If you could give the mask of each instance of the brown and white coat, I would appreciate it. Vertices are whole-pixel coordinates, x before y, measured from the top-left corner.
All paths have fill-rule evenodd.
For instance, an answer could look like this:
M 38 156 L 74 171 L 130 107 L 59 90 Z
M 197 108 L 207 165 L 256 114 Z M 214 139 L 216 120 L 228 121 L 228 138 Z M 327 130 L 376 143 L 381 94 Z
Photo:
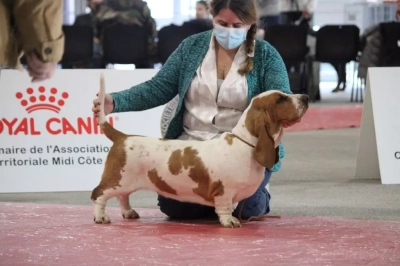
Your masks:
M 129 194 L 141 189 L 154 191 L 163 196 L 185 202 L 191 202 L 215 207 L 221 224 L 226 227 L 237 227 L 241 225 L 239 220 L 231 215 L 236 203 L 252 195 L 260 185 L 264 177 L 265 168 L 271 168 L 279 158 L 276 141 L 285 121 L 294 121 L 302 117 L 308 108 L 308 95 L 288 95 L 278 91 L 271 91 L 265 92 L 253 98 L 231 133 L 223 133 L 221 137 L 206 141 L 176 140 L 170 140 L 123 134 L 106 122 L 103 105 L 105 96 L 104 79 L 102 78 L 99 99 L 100 104 L 99 123 L 106 136 L 112 141 L 113 145 L 108 155 L 101 180 L 98 186 L 93 190 L 91 199 L 94 203 L 94 219 L 96 223 L 109 223 L 110 219 L 105 212 L 106 202 L 112 197 L 117 197 L 124 218 L 138 218 L 139 216 L 131 207 L 129 203 Z

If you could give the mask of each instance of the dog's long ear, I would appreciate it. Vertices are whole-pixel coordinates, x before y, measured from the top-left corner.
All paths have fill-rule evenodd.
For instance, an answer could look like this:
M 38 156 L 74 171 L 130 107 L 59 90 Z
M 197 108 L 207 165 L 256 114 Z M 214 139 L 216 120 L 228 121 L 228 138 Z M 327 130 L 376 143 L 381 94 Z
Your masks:
M 269 128 L 271 125 L 270 117 L 266 114 L 259 110 L 259 114 L 255 117 L 255 130 L 258 135 L 258 140 L 254 152 L 254 157 L 257 162 L 263 166 L 270 170 L 279 160 L 279 147 L 275 148 L 275 143 L 271 135 Z

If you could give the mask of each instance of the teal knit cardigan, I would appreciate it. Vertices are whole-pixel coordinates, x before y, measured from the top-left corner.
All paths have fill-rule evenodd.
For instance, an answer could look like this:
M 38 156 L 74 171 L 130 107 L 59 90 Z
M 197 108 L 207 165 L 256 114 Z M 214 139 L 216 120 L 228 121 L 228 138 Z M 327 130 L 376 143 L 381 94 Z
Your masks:
M 166 104 L 179 94 L 179 100 L 175 114 L 171 121 L 165 134 L 165 138 L 170 139 L 176 139 L 183 131 L 184 98 L 198 67 L 199 67 L 208 50 L 212 34 L 212 30 L 193 35 L 184 40 L 154 77 L 148 81 L 119 92 L 110 93 L 114 101 L 114 108 L 113 113 L 135 111 L 141 111 L 157 107 Z M 252 71 L 246 75 L 248 86 L 248 98 L 249 104 L 253 97 L 263 92 L 270 90 L 277 90 L 292 94 L 290 90 L 288 77 L 286 68 L 281 57 L 274 47 L 264 40 L 256 39 L 253 61 L 254 67 Z M 282 143 L 280 143 L 279 150 L 279 160 L 270 171 L 275 172 L 279 170 L 281 166 L 281 159 L 285 156 L 285 152 Z

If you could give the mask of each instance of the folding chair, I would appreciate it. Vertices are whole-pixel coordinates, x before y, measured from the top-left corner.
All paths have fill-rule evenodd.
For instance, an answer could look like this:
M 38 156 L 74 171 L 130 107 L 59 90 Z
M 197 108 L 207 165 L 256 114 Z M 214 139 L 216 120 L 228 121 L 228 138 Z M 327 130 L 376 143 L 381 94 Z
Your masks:
M 76 65 L 78 64 L 85 63 L 93 59 L 93 54 L 94 34 L 92 26 L 81 26 L 63 25 L 62 27 L 65 37 L 64 53 L 60 63 L 63 67 Z
M 191 35 L 193 34 L 197 34 L 205 31 L 212 30 L 213 28 L 213 24 L 211 19 L 194 19 L 187 21 L 182 24 L 182 27 L 186 29 L 187 33 Z
M 386 22 L 384 23 L 380 23 L 381 41 L 380 62 L 380 66 L 389 67 L 400 66 L 400 22 Z
M 185 39 L 194 33 L 190 27 L 184 26 L 180 26 L 172 24 L 164 27 L 158 32 L 158 57 L 161 63 L 164 64 L 170 56 L 182 42 Z
M 310 93 L 307 91 L 308 85 L 308 66 L 307 56 L 309 49 L 307 46 L 307 42 L 308 28 L 306 27 L 294 25 L 273 25 L 265 31 L 264 39 L 272 45 L 278 51 L 287 67 L 290 66 L 301 66 L 298 73 L 293 74 L 289 73 L 290 80 L 294 80 L 299 75 L 299 81 L 291 83 L 292 90 L 296 91 L 297 86 L 292 83 L 298 83 L 298 92 L 303 92 Z
M 360 29 L 355 25 L 327 25 L 322 27 L 317 31 L 316 36 L 316 50 L 315 57 L 312 59 L 315 61 L 329 63 L 337 63 L 346 64 L 353 61 L 356 62 L 358 61 L 358 55 L 360 48 Z M 353 101 L 353 94 L 355 86 L 354 79 L 353 82 L 351 96 L 351 101 Z M 354 68 L 354 74 L 355 72 L 356 66 Z
M 103 63 L 104 68 L 108 64 L 135 64 L 136 68 L 152 68 L 149 59 L 147 48 L 148 34 L 146 29 L 137 25 L 129 25 L 116 23 L 110 26 L 105 27 L 102 33 Z

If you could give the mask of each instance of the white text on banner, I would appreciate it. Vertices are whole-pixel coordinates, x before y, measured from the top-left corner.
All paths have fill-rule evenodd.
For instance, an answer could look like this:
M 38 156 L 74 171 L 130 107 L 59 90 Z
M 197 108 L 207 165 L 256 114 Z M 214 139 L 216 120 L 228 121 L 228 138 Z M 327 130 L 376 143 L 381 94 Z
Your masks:
M 154 69 L 134 70 L 111 70 L 107 69 L 89 70 L 73 70 L 57 70 L 52 78 L 43 82 L 31 83 L 27 73 L 14 70 L 1 70 L 0 79 L 0 193 L 24 192 L 91 191 L 99 182 L 109 147 L 113 144 L 101 132 L 92 114 L 92 103 L 99 89 L 100 79 L 100 73 L 104 73 L 107 93 L 125 90 L 150 79 L 159 71 Z M 128 134 L 135 134 L 161 138 L 160 123 L 164 105 L 149 110 L 138 112 L 115 113 L 107 116 L 110 122 L 119 130 Z

